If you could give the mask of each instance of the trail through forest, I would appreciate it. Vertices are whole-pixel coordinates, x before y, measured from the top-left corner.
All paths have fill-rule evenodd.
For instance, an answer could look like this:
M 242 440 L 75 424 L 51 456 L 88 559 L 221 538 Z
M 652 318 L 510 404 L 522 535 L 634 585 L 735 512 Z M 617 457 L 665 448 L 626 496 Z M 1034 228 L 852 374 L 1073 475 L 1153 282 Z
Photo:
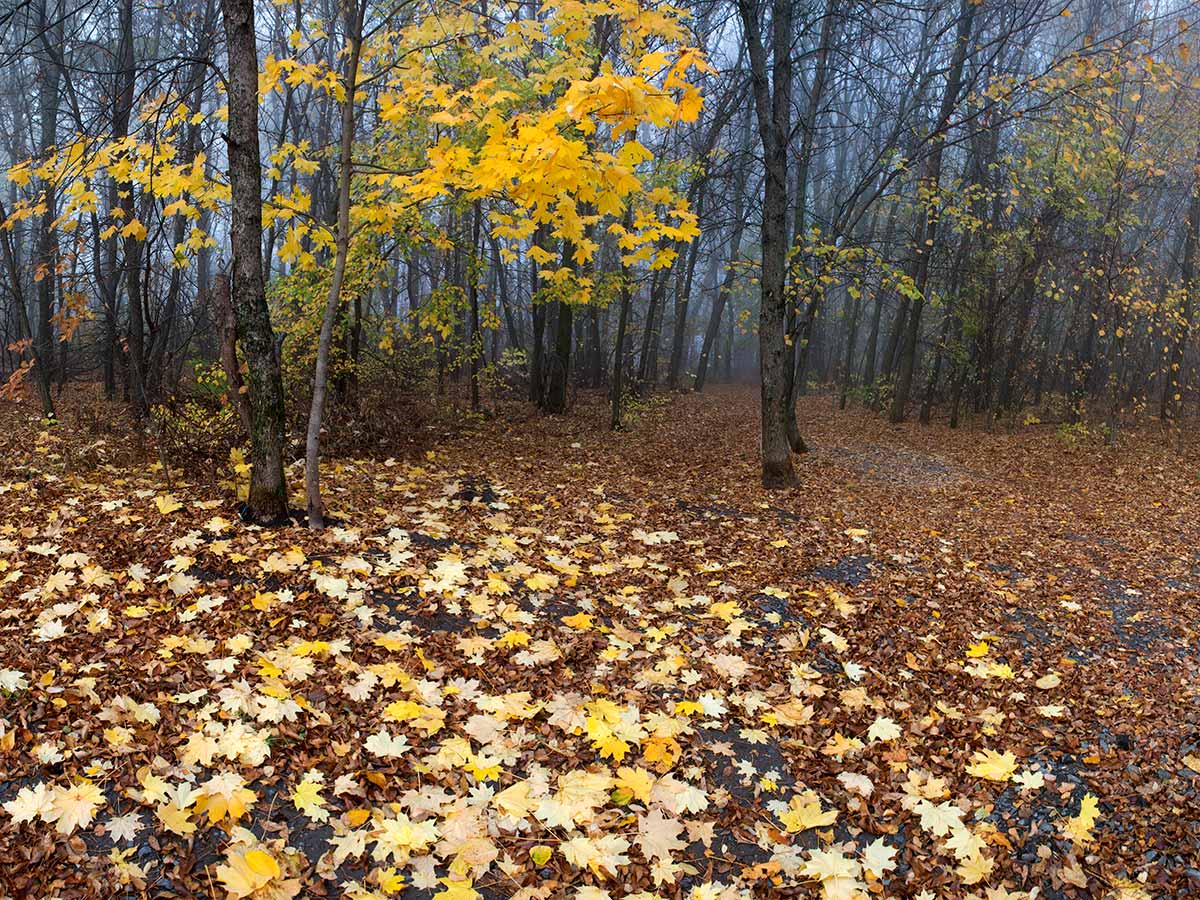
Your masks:
M 323 472 L 331 529 L 257 528 L 238 521 L 230 488 L 177 474 L 169 492 L 151 464 L 132 465 L 120 435 L 99 436 L 70 421 L 47 433 L 18 406 L 2 410 L 10 448 L 0 470 L 0 746 L 3 750 L 0 897 L 183 896 L 624 897 L 856 896 L 991 897 L 1181 896 L 1200 890 L 1195 600 L 1200 590 L 1200 489 L 1193 454 L 1177 454 L 1158 431 L 1128 431 L 1119 448 L 1080 444 L 1052 424 L 995 432 L 888 424 L 869 411 L 836 412 L 828 395 L 803 398 L 799 423 L 814 450 L 798 462 L 799 488 L 770 494 L 757 487 L 756 393 L 727 388 L 645 405 L 624 434 L 603 431 L 604 403 L 585 399 L 566 417 L 498 417 L 423 448 L 410 459 L 333 460 Z

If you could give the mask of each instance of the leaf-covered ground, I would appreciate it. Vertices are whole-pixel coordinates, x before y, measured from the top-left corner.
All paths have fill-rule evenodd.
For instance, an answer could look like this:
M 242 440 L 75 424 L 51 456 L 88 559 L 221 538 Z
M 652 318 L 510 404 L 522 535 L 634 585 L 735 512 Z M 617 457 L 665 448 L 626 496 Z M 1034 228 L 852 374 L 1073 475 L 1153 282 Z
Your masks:
M 334 462 L 324 480 L 338 525 L 322 533 L 245 527 L 234 512 L 230 490 L 200 475 L 167 491 L 150 463 L 131 464 L 122 439 L 61 428 L 47 435 L 16 406 L 2 410 L 7 452 L 0 466 L 0 897 L 569 897 L 1101 897 L 1189 896 L 1200 890 L 1195 600 L 1200 596 L 1200 494 L 1195 457 L 1171 452 L 1156 432 L 1129 436 L 1120 450 L 1065 445 L 1048 425 L 1012 433 L 887 426 L 871 413 L 834 413 L 826 397 L 804 401 L 801 425 L 816 450 L 800 462 L 801 488 L 771 495 L 756 487 L 756 396 L 735 389 L 654 406 L 624 435 L 607 434 L 598 403 L 559 419 L 500 417 L 409 459 Z

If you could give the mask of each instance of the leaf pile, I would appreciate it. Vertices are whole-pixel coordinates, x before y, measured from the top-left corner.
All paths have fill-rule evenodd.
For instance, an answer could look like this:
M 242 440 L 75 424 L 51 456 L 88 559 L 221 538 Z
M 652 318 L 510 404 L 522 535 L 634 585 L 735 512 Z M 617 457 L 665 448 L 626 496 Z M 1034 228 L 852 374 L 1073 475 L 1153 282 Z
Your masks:
M 803 429 L 821 449 L 802 461 L 800 489 L 769 495 L 754 487 L 754 396 L 732 389 L 659 407 L 627 435 L 604 433 L 598 404 L 558 419 L 491 422 L 412 461 L 338 460 L 324 476 L 337 525 L 324 532 L 246 527 L 232 511 L 232 492 L 200 479 L 164 491 L 153 470 L 107 458 L 82 466 L 71 431 L 39 432 L 18 407 L 4 410 L 6 431 L 20 439 L 0 484 L 0 751 L 0 886 L 16 896 L 418 897 L 725 898 L 760 896 L 1157 897 L 1199 890 L 1194 602 L 1200 582 L 1195 466 L 1141 434 L 1120 450 L 1065 447 L 1045 428 L 1010 434 L 888 428 L 867 414 L 832 414 L 824 397 L 806 401 Z

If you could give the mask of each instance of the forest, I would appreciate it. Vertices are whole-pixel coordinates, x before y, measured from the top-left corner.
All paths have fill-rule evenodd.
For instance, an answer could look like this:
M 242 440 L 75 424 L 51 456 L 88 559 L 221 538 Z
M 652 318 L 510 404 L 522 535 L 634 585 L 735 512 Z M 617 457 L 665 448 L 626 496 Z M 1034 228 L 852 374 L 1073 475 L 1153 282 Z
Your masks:
M 186 0 L 179 2 L 0 0 L 0 898 L 751 900 L 764 897 L 1133 900 L 1200 895 L 1200 340 L 1200 59 L 1192 59 L 1200 5 L 1176 0 Z

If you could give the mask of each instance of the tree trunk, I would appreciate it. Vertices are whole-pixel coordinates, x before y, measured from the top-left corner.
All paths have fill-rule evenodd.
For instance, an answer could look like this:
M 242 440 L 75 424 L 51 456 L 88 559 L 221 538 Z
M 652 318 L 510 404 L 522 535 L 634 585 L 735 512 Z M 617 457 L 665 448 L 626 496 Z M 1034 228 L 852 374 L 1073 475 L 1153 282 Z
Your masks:
M 759 323 L 762 483 L 767 488 L 787 487 L 796 484 L 786 419 L 791 413 L 788 392 L 788 378 L 792 363 L 792 352 L 786 341 L 787 300 L 785 291 L 788 243 L 788 188 L 787 165 L 791 107 L 793 7 L 791 0 L 771 0 L 771 61 L 762 42 L 760 12 L 753 0 L 739 0 L 738 8 L 746 38 L 751 65 L 751 80 L 765 168 L 761 233 L 761 294 Z
M 1189 337 L 1196 290 L 1196 259 L 1197 245 L 1200 240 L 1200 194 L 1197 190 L 1197 186 L 1193 185 L 1193 192 L 1188 209 L 1181 267 L 1181 285 L 1183 293 L 1183 303 L 1166 367 L 1164 386 L 1160 404 L 1160 419 L 1174 418 L 1180 403 L 1179 372 L 1182 367 L 1186 345 Z
M 556 325 L 553 352 L 550 357 L 546 381 L 544 409 L 553 414 L 561 414 L 567 410 L 570 363 L 573 334 L 573 306 L 567 301 L 557 301 Z
M 214 318 L 218 335 L 220 360 L 226 377 L 228 398 L 237 410 L 245 437 L 249 439 L 253 432 L 252 416 L 247 393 L 237 360 L 236 347 L 237 334 L 236 317 L 232 303 L 229 277 L 225 272 L 218 272 L 213 293 Z
M 589 370 L 589 383 L 592 388 L 601 388 L 603 381 L 603 347 L 601 338 L 600 317 L 600 309 L 594 305 L 589 305 L 587 319 L 589 358 L 588 366 Z
M 935 352 L 934 363 L 926 383 L 919 415 L 919 420 L 922 425 L 928 425 L 931 420 L 932 409 L 940 379 L 942 366 L 952 329 L 956 332 L 961 331 L 960 321 L 954 305 L 958 303 L 961 284 L 971 246 L 971 232 L 963 232 L 952 266 L 949 288 L 947 292 L 947 306 L 944 312 L 941 330 Z M 952 368 L 951 380 L 955 374 Z
M 539 290 L 538 263 L 531 259 L 530 285 L 530 299 L 532 323 L 532 332 L 530 354 L 530 401 L 540 407 L 544 404 L 545 363 L 544 356 L 544 338 L 546 314 L 546 307 L 544 303 L 539 302 L 538 294 Z M 545 226 L 540 226 L 534 231 L 533 246 L 543 247 L 545 239 Z
M 963 324 L 961 316 L 955 316 L 953 326 L 952 345 L 955 349 L 955 358 L 952 366 L 949 423 L 949 428 L 958 428 L 962 396 L 969 366 L 962 348 L 963 332 Z
M 669 363 L 667 383 L 668 387 L 673 390 L 679 388 L 679 378 L 682 368 L 687 327 L 690 296 L 700 249 L 701 239 L 696 237 L 688 248 L 688 256 L 682 288 L 677 295 L 675 303 L 671 353 Z M 703 215 L 703 194 L 696 214 Z
M 620 261 L 619 309 L 612 370 L 610 401 L 611 410 L 610 421 L 610 430 L 618 430 L 621 426 L 621 408 L 624 368 L 624 349 L 628 318 L 632 300 L 629 268 L 624 259 L 624 255 L 618 246 L 617 251 Z M 623 225 L 627 232 L 632 226 L 632 210 L 626 210 Z
M 40 376 L 36 342 L 32 325 L 29 320 L 28 309 L 22 285 L 22 277 L 12 230 L 5 228 L 0 230 L 0 245 L 3 249 L 6 267 L 8 272 L 13 300 L 17 313 L 17 337 L 22 343 L 28 339 L 27 349 L 29 360 L 35 371 L 35 378 L 43 408 L 43 415 L 50 420 L 54 419 L 53 399 L 49 389 L 48 379 L 44 387 Z M 0 202 L 0 224 L 8 221 L 8 213 Z M 15 387 L 16 382 L 10 382 L 3 388 Z M 10 348 L 6 339 L 5 350 Z
M 796 185 L 797 189 L 792 234 L 793 255 L 792 267 L 803 266 L 803 250 L 808 234 L 807 219 L 808 185 L 816 136 L 816 129 L 829 71 L 829 63 L 838 17 L 838 0 L 828 0 L 825 7 L 819 45 L 807 104 L 800 124 L 802 133 L 799 152 Z M 808 351 L 821 294 L 814 289 L 802 317 L 796 315 L 796 303 L 787 303 L 787 327 L 790 359 L 787 370 L 787 417 L 785 422 L 789 444 L 795 453 L 805 453 L 808 449 L 799 431 L 795 411 L 796 401 L 803 388 L 808 359 Z
M 483 341 L 480 329 L 478 285 L 479 277 L 479 241 L 482 219 L 482 208 L 480 200 L 476 200 L 473 204 L 471 234 L 471 255 L 467 271 L 470 324 L 469 364 L 470 368 L 470 394 L 472 411 L 478 413 L 481 408 L 479 381 L 483 351 Z
M 1005 367 L 999 389 L 997 412 L 1007 411 L 1012 405 L 1012 384 L 1022 357 L 1030 316 L 1036 296 L 1037 279 L 1047 251 L 1061 216 L 1050 200 L 1041 209 L 1031 229 L 1025 250 L 1018 293 L 1018 304 Z
M 315 367 L 313 391 L 306 434 L 305 474 L 308 523 L 310 529 L 324 528 L 324 509 L 320 491 L 319 459 L 320 455 L 320 434 L 328 383 L 328 365 L 334 325 L 340 305 L 350 241 L 350 210 L 355 122 L 354 96 L 356 91 L 363 19 L 366 0 L 359 0 L 345 13 L 346 37 L 351 49 L 345 77 L 346 94 L 342 107 L 342 131 L 340 145 L 336 245 L 334 267 L 322 320 Z
M 38 224 L 35 256 L 32 261 L 36 279 L 37 321 L 36 331 L 31 331 L 35 378 L 44 417 L 50 420 L 56 419 L 51 389 L 52 380 L 53 336 L 52 309 L 54 298 L 54 287 L 57 282 L 56 267 L 57 250 L 53 225 L 56 214 L 56 191 L 54 181 L 48 178 L 43 184 L 45 209 Z M 46 59 L 40 73 L 38 96 L 40 123 L 39 151 L 47 157 L 57 141 L 60 84 L 62 75 L 57 48 L 52 46 L 57 34 L 61 35 L 61 28 L 56 29 L 48 21 L 44 0 L 38 6 L 38 28 Z
M 934 352 L 934 361 L 929 373 L 923 393 L 919 416 L 920 425 L 928 425 L 931 421 L 932 409 L 940 378 L 944 353 L 953 319 L 953 314 L 948 310 L 944 310 L 938 339 Z
M 923 204 L 919 213 L 915 244 L 910 264 L 910 274 L 918 295 L 912 300 L 899 363 L 899 368 L 889 417 L 892 424 L 904 421 L 915 368 L 922 309 L 927 288 L 931 257 L 937 232 L 937 216 L 928 206 Z M 961 91 L 963 71 L 970 43 L 977 6 L 975 0 L 961 0 L 953 57 L 933 133 L 934 145 L 925 163 L 922 180 L 932 195 L 936 194 L 941 175 L 942 161 L 945 144 L 945 132 Z
M 666 290 L 673 267 L 651 273 L 650 280 L 651 286 L 643 332 L 637 386 L 639 393 L 647 393 L 656 379 L 657 361 L 657 333 L 660 327 L 661 314 L 660 308 L 665 299 Z
M 251 408 L 251 481 L 246 513 L 248 517 L 269 522 L 287 515 L 287 496 L 283 470 L 285 431 L 282 380 L 265 293 L 261 243 L 262 199 L 258 120 L 258 70 L 253 0 L 222 0 L 229 61 L 228 90 L 228 148 L 231 195 L 231 245 L 233 260 L 233 300 L 239 338 L 249 369 L 249 400 Z
M 165 366 L 182 288 L 183 268 L 172 266 L 166 300 L 161 318 L 153 335 L 146 363 L 146 390 L 148 402 L 155 403 L 161 398 Z M 211 55 L 211 51 L 215 9 L 211 0 L 206 0 L 203 17 L 197 24 L 195 56 L 189 68 L 187 93 L 192 111 L 197 112 L 201 109 L 207 62 Z M 189 122 L 176 158 L 179 164 L 191 163 L 195 155 L 201 132 L 200 122 Z M 182 215 L 177 215 L 173 224 L 171 250 L 183 243 L 186 235 L 185 227 L 188 220 Z
M 517 350 L 522 349 L 522 341 L 521 334 L 514 317 L 509 291 L 507 267 L 500 252 L 497 240 L 489 232 L 487 236 L 492 254 L 493 264 L 496 274 L 500 306 L 503 316 L 510 347 Z
M 862 379 L 863 386 L 869 391 L 873 391 L 875 383 L 879 334 L 885 296 L 882 273 L 875 291 L 871 325 L 866 345 Z M 881 252 L 886 253 L 891 246 L 894 235 L 899 206 L 899 202 L 893 202 L 890 207 L 884 233 Z
M 851 295 L 852 304 L 850 312 L 850 320 L 848 324 L 846 345 L 838 408 L 844 410 L 847 404 L 848 396 L 854 377 L 854 353 L 858 338 L 858 332 L 861 315 L 862 298 L 861 287 L 856 287 Z
M 743 186 L 740 181 L 735 188 L 733 223 L 729 246 L 729 254 L 726 271 L 714 300 L 697 367 L 694 387 L 697 392 L 703 391 L 707 378 L 710 357 L 716 344 L 725 308 L 736 278 L 736 262 L 738 258 L 744 225 L 743 216 Z

